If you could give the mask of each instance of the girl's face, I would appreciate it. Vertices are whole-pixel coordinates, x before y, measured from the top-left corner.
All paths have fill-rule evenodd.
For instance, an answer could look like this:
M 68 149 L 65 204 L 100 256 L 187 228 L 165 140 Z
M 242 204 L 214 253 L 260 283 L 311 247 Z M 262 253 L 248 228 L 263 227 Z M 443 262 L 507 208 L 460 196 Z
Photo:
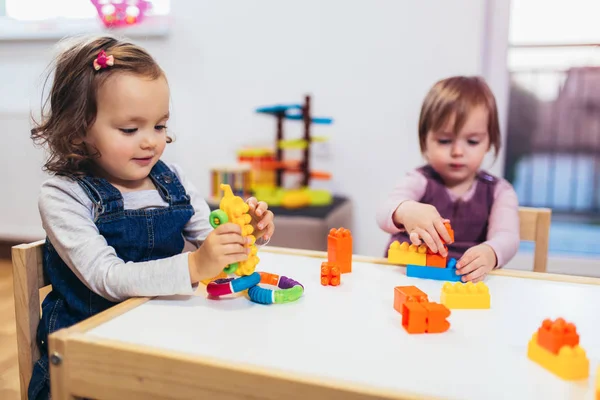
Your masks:
M 96 149 L 100 152 L 100 157 L 94 161 L 99 170 L 98 172 L 111 183 L 123 189 L 134 189 L 142 187 L 151 170 L 161 157 L 166 145 L 166 124 L 169 117 L 169 86 L 163 77 L 154 80 L 132 74 L 120 73 L 109 78 L 99 89 L 97 95 L 97 113 L 95 121 L 88 131 L 84 141 L 92 155 Z
M 425 157 L 436 172 L 438 172 L 447 185 L 455 186 L 473 180 L 479 170 L 484 158 L 490 147 L 490 142 L 488 130 L 488 122 L 489 114 L 487 108 L 482 105 L 472 109 L 459 133 L 453 131 L 455 116 L 451 117 L 439 131 L 428 131 L 426 138 L 426 148 L 424 153 Z

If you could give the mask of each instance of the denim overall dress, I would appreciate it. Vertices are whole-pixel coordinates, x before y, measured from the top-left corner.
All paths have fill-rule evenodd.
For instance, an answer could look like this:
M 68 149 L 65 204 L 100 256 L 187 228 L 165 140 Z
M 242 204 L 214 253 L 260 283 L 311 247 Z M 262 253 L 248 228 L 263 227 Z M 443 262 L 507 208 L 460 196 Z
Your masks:
M 170 205 L 164 208 L 125 210 L 122 195 L 118 190 L 104 179 L 91 176 L 74 177 L 93 202 L 95 209 L 95 224 L 110 246 L 114 248 L 118 257 L 125 262 L 141 262 L 165 258 L 181 253 L 184 247 L 183 229 L 194 213 L 189 197 L 175 174 L 160 160 L 151 171 L 150 176 L 162 197 Z M 43 261 L 44 272 L 52 285 L 52 290 L 44 300 L 42 306 L 42 314 L 37 333 L 37 340 L 41 356 L 34 366 L 28 392 L 29 399 L 47 399 L 49 395 L 48 335 L 57 330 L 71 326 L 116 304 L 94 293 L 84 285 L 58 255 L 48 238 L 45 244 Z

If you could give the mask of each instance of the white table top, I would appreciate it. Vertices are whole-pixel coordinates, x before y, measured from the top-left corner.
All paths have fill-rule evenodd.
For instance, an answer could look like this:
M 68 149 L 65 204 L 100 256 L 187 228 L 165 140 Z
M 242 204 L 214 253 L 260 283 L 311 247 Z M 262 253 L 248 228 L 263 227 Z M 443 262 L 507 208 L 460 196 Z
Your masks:
M 267 306 L 253 303 L 243 297 L 215 300 L 206 298 L 204 286 L 199 288 L 196 296 L 179 296 L 152 300 L 90 331 L 88 335 L 193 355 L 216 357 L 226 361 L 254 365 L 332 380 L 346 381 L 382 389 L 409 392 L 437 397 L 469 399 L 560 399 L 593 399 L 594 382 L 600 356 L 600 320 L 597 316 L 600 302 L 600 286 L 498 276 L 489 276 L 486 281 L 490 289 L 492 305 L 490 310 L 452 310 L 449 331 L 439 334 L 410 335 L 401 327 L 401 315 L 393 309 L 393 287 L 413 284 L 428 294 L 430 301 L 438 302 L 443 282 L 405 277 L 402 267 L 354 262 L 352 273 L 343 275 L 341 287 L 320 286 L 320 259 L 307 257 L 261 252 L 258 270 L 286 275 L 305 285 L 305 296 L 295 303 Z M 580 337 L 580 343 L 590 359 L 590 379 L 571 383 L 560 379 L 527 358 L 527 343 L 545 318 L 561 317 L 576 324 Z

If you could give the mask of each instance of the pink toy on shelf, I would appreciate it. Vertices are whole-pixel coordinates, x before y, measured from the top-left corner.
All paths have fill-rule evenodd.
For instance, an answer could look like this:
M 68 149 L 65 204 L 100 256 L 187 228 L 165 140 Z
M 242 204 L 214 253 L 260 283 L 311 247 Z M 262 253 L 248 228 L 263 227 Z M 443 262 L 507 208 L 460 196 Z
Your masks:
M 133 25 L 142 21 L 145 15 L 152 5 L 150 1 L 146 0 L 91 0 L 96 9 L 101 20 L 106 27 L 119 27 Z

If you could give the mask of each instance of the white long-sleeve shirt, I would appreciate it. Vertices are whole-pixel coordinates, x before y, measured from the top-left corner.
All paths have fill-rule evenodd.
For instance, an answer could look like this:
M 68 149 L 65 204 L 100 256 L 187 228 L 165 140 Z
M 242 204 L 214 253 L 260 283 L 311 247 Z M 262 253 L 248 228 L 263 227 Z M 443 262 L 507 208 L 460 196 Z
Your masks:
M 143 262 L 124 262 L 100 233 L 94 222 L 92 201 L 78 183 L 66 177 L 54 176 L 42 184 L 38 204 L 44 230 L 58 254 L 67 265 L 90 290 L 111 301 L 122 301 L 130 297 L 184 294 L 192 294 L 194 290 L 190 278 L 188 263 L 188 252 L 162 259 Z M 209 222 L 210 207 L 177 165 L 169 165 L 170 169 L 177 175 L 189 196 L 195 212 L 184 228 L 183 235 L 185 239 L 193 243 L 204 240 L 213 229 Z M 125 209 L 148 209 L 168 206 L 156 189 L 122 193 Z

